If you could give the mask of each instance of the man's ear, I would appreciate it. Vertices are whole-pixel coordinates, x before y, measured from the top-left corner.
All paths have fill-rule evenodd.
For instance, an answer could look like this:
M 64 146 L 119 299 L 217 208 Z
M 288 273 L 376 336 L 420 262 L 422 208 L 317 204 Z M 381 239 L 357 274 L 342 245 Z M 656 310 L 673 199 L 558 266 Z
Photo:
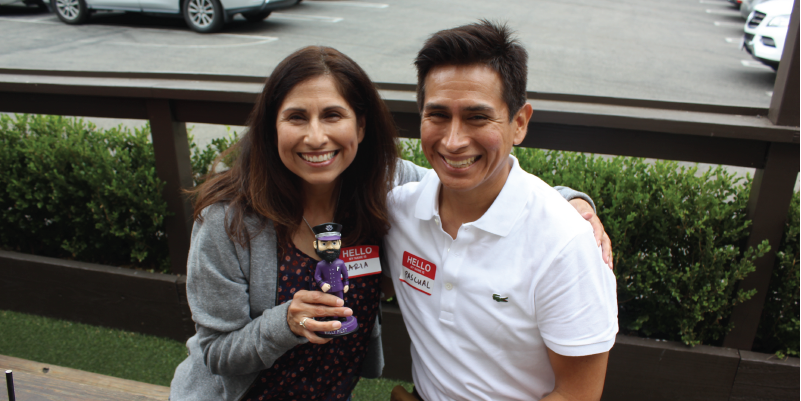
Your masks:
M 318 247 L 317 240 L 313 240 L 313 246 L 315 250 L 318 250 Z
M 533 109 L 531 105 L 527 101 L 520 109 L 514 117 L 513 122 L 515 128 L 514 145 L 520 145 L 526 136 L 527 132 L 528 124 L 530 120 L 533 113 Z

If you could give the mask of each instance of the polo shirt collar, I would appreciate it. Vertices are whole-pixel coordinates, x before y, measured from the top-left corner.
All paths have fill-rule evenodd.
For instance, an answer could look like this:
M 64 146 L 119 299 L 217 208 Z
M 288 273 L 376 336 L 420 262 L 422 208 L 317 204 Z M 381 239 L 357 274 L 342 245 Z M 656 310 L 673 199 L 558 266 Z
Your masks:
M 526 196 L 521 196 L 519 189 L 525 186 L 524 182 L 526 173 L 520 168 L 518 160 L 510 154 L 509 158 L 512 167 L 503 188 L 493 203 L 484 215 L 474 222 L 468 224 L 487 232 L 504 237 L 509 234 L 516 223 L 518 217 L 527 204 Z M 441 183 L 434 172 L 430 180 L 426 180 L 415 209 L 415 217 L 422 220 L 431 220 L 435 215 L 439 216 L 438 205 L 438 197 Z
M 436 214 L 438 217 L 438 196 L 441 183 L 435 171 L 431 170 L 426 176 L 420 184 L 424 185 L 417 203 L 415 211 L 415 217 L 421 220 L 431 220 Z

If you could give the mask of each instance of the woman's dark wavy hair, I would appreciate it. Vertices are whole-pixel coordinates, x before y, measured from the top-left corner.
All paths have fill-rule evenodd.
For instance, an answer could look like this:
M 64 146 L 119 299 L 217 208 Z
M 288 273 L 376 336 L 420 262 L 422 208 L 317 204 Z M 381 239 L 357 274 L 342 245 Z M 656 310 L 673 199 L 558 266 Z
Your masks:
M 237 154 L 235 163 L 227 170 L 216 174 L 201 185 L 189 192 L 194 198 L 194 219 L 202 221 L 201 210 L 220 201 L 229 205 L 226 214 L 226 232 L 233 241 L 246 248 L 251 237 L 265 228 L 270 220 L 274 223 L 280 247 L 287 244 L 302 222 L 304 197 L 300 178 L 289 170 L 281 161 L 278 151 L 276 123 L 278 111 L 289 92 L 299 84 L 313 78 L 326 75 L 333 78 L 341 95 L 365 124 L 365 134 L 352 163 L 340 176 L 340 195 L 334 221 L 347 224 L 343 233 L 343 245 L 352 245 L 380 239 L 388 231 L 387 196 L 390 189 L 397 158 L 396 128 L 389 112 L 369 77 L 352 59 L 332 48 L 320 46 L 309 46 L 295 52 L 281 61 L 267 80 L 251 114 L 246 135 L 234 146 L 217 159 L 216 164 L 230 153 Z M 259 227 L 246 227 L 245 216 L 256 216 L 260 222 Z

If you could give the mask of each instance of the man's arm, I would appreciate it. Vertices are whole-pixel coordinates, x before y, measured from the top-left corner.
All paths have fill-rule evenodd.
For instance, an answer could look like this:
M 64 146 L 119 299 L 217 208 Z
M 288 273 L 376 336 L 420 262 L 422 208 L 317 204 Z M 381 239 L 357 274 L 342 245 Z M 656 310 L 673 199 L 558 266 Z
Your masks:
M 550 362 L 555 374 L 555 387 L 553 392 L 541 400 L 545 401 L 600 400 L 603 389 L 609 352 L 585 356 L 573 357 L 561 355 L 547 349 Z

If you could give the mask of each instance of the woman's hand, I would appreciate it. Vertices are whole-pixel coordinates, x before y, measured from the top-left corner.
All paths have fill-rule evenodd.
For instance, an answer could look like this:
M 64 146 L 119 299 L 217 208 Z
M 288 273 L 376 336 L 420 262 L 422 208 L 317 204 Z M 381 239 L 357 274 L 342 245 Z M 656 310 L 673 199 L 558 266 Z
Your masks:
M 582 217 L 589 221 L 592 225 L 597 245 L 602 247 L 602 256 L 605 263 L 611 268 L 613 268 L 613 261 L 611 244 L 611 240 L 605 231 L 603 225 L 590 204 L 581 198 L 574 198 L 568 202 L 580 213 Z
M 330 321 L 317 321 L 312 318 L 329 316 L 344 317 L 351 316 L 354 312 L 349 308 L 343 307 L 344 301 L 340 298 L 334 295 L 323 293 L 319 291 L 310 291 L 302 290 L 295 293 L 287 312 L 287 322 L 291 330 L 295 335 L 306 338 L 311 342 L 317 344 L 324 344 L 331 340 L 330 338 L 321 338 L 313 332 L 338 330 L 341 326 L 341 322 L 336 320 Z

